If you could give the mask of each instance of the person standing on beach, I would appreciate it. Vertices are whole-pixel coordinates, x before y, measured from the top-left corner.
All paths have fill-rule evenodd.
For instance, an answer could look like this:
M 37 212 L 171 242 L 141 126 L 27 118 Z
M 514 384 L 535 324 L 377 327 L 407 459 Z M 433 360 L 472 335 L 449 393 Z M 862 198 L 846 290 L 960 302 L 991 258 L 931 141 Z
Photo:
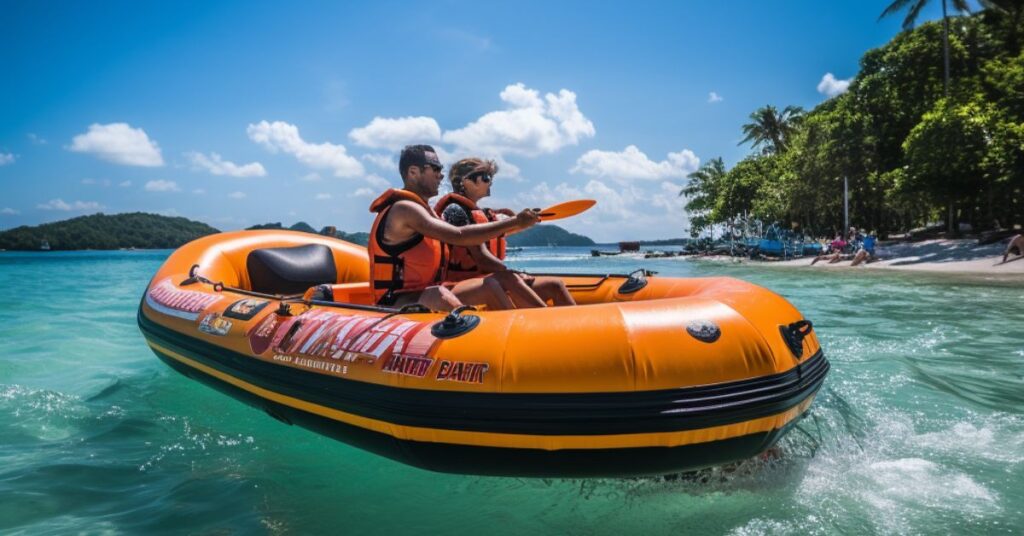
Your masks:
M 411 145 L 404 148 L 400 155 L 399 169 L 404 189 L 389 189 L 371 204 L 370 210 L 377 214 L 370 233 L 368 249 L 371 279 L 375 302 L 380 305 L 395 306 L 418 302 L 434 310 L 451 310 L 464 304 L 484 304 L 493 309 L 505 309 L 515 307 L 495 278 L 487 277 L 451 283 L 446 281 L 448 245 L 475 246 L 513 231 L 525 230 L 539 222 L 539 213 L 527 208 L 507 220 L 456 227 L 439 218 L 426 201 L 438 193 L 443 167 L 433 147 L 426 145 Z

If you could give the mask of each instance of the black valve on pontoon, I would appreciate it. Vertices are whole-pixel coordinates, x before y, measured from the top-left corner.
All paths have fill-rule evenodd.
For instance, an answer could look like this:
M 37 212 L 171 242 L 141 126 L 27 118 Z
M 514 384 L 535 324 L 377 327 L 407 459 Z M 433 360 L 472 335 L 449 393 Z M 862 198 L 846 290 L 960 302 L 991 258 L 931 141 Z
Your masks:
M 469 315 L 461 316 L 462 312 L 468 310 L 476 310 L 474 306 L 464 305 L 458 307 L 453 310 L 441 321 L 434 324 L 431 328 L 431 334 L 437 338 L 442 339 L 448 339 L 456 337 L 468 332 L 475 328 L 480 323 L 480 317 L 475 315 Z

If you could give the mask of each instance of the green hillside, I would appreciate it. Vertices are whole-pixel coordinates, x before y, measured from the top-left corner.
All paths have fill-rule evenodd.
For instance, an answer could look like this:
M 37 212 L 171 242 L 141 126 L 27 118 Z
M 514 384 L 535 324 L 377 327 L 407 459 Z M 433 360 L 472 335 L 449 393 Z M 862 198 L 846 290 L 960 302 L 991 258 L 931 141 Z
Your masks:
M 124 248 L 155 249 L 176 248 L 194 239 L 219 232 L 219 230 L 203 223 L 180 217 L 172 217 L 138 212 L 111 215 L 97 214 L 34 226 L 22 226 L 0 233 L 0 249 L 15 250 L 39 250 L 45 240 L 52 250 L 68 250 L 91 249 L 104 250 Z
M 365 232 L 360 232 L 350 233 L 334 230 L 333 235 L 327 227 L 318 232 L 311 226 L 305 222 L 299 222 L 287 228 L 286 228 L 279 222 L 271 222 L 273 223 L 260 224 L 249 227 L 245 230 L 277 230 L 284 229 L 321 235 L 330 236 L 356 244 L 366 246 L 368 243 L 369 234 Z
M 595 244 L 593 240 L 586 236 L 575 234 L 555 225 L 537 225 L 520 233 L 513 234 L 508 237 L 508 245 L 512 247 L 535 246 L 587 246 Z

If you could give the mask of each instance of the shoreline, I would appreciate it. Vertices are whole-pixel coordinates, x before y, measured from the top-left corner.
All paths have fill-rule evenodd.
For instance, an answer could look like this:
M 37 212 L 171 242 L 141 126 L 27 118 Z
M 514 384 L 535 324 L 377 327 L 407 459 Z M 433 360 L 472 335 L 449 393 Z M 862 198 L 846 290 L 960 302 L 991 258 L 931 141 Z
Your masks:
M 856 266 L 851 266 L 852 260 L 844 260 L 834 263 L 823 260 L 811 265 L 814 257 L 805 257 L 782 261 L 754 261 L 743 259 L 742 263 L 750 265 L 813 269 L 873 270 L 892 270 L 971 275 L 1024 275 L 1024 257 L 1011 255 L 1004 264 L 1001 258 L 1006 247 L 1005 241 L 979 246 L 976 239 L 933 239 L 916 242 L 898 242 L 880 243 L 877 249 L 878 260 Z M 698 257 L 709 260 L 735 260 L 732 256 Z

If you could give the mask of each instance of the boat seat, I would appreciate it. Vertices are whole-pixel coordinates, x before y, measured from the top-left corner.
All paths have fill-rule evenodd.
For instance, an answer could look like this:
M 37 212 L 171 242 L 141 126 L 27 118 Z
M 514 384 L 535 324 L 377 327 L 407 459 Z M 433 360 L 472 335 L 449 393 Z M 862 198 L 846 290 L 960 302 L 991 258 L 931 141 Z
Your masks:
M 269 294 L 301 294 L 312 286 L 325 283 L 334 284 L 337 280 L 337 269 L 332 251 L 328 246 L 320 244 L 310 244 L 301 246 L 256 249 L 250 252 L 246 259 L 246 266 L 251 286 L 251 290 Z

